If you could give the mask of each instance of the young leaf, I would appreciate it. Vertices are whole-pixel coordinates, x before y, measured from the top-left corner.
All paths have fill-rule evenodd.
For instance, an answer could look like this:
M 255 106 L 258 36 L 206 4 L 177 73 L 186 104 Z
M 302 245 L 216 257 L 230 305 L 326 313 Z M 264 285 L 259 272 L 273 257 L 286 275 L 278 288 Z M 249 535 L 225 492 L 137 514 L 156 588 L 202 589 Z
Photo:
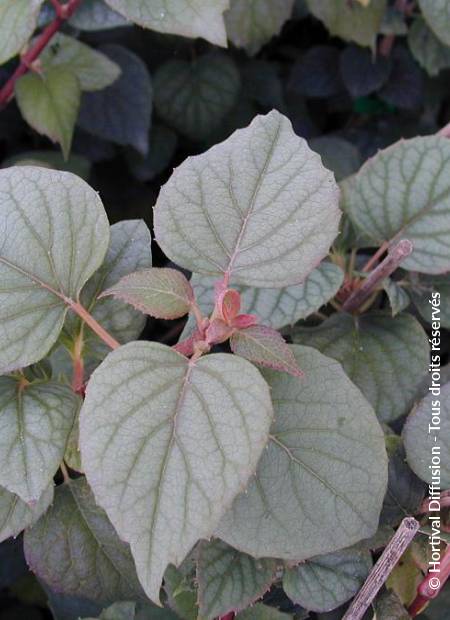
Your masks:
M 450 6 L 447 0 L 434 0 L 430 2 L 427 0 L 419 0 L 419 4 L 422 14 L 429 26 L 444 45 L 450 45 L 450 32 L 449 28 L 450 24 Z
M 102 264 L 109 242 L 109 226 L 103 206 L 97 193 L 78 177 L 69 173 L 31 167 L 14 167 L 0 171 L 0 228 L 2 236 L 2 246 L 0 252 L 0 324 L 2 328 L 2 337 L 0 345 L 0 373 L 4 374 L 12 370 L 29 365 L 43 358 L 56 341 L 62 328 L 67 309 L 65 298 L 77 298 L 85 282 Z
M 441 42 L 427 25 L 423 18 L 417 17 L 408 32 L 408 41 L 409 47 L 414 57 L 417 61 L 427 72 L 431 76 L 436 76 L 442 70 L 450 67 L 450 51 L 449 47 Z
M 136 55 L 122 46 L 110 44 L 102 46 L 98 49 L 120 67 L 121 73 L 120 77 L 109 87 L 97 92 L 83 94 L 78 124 L 84 130 L 96 136 L 125 146 L 130 145 L 144 155 L 148 152 L 148 139 L 151 121 L 153 89 L 148 71 L 142 60 Z
M 434 274 L 450 270 L 450 184 L 449 180 L 450 160 L 450 141 L 444 137 L 426 136 L 398 142 L 369 159 L 357 174 L 344 183 L 344 202 L 345 208 L 355 225 L 378 245 L 385 241 L 392 243 L 401 238 L 409 239 L 414 245 L 414 252 L 402 262 L 402 269 Z
M 212 53 L 206 54 L 191 62 L 180 60 L 172 60 L 162 65 L 158 70 L 155 76 L 155 106 L 160 117 L 173 127 L 193 141 L 201 141 L 208 138 L 234 106 L 240 91 L 240 77 L 238 69 L 232 59 L 222 54 Z
M 323 167 L 317 154 L 310 150 L 305 141 L 294 134 L 290 121 L 275 111 L 256 117 L 248 128 L 236 131 L 229 139 L 199 156 L 187 159 L 174 173 L 168 183 L 161 189 L 155 210 L 155 235 L 164 252 L 176 263 L 195 272 L 229 277 L 233 283 L 263 287 L 282 287 L 302 281 L 328 252 L 329 247 L 336 235 L 339 221 L 338 190 L 331 173 Z
M 53 141 L 60 144 L 65 158 L 69 156 L 74 128 L 80 106 L 81 88 L 77 77 L 69 69 L 62 67 L 50 67 L 45 73 L 41 74 L 30 72 L 22 77 L 16 82 L 15 91 L 18 106 L 23 116 L 30 126 L 34 128 L 37 132 L 45 135 Z
M 235 46 L 243 48 L 251 55 L 255 54 L 274 36 L 280 33 L 283 25 L 291 16 L 295 0 L 230 0 L 230 10 L 225 12 L 225 21 L 228 37 Z
M 30 526 L 45 512 L 52 501 L 53 497 L 53 482 L 49 487 L 45 490 L 35 505 L 29 505 L 14 494 L 5 489 L 0 487 L 0 543 L 11 537 L 16 537 L 21 531 Z
M 238 612 L 250 605 L 267 591 L 275 578 L 277 564 L 275 560 L 269 559 L 255 559 L 234 549 L 217 538 L 209 542 L 202 542 L 199 547 L 197 565 L 197 577 L 199 593 L 199 615 L 206 620 L 212 620 L 217 617 L 223 616 L 230 611 Z
M 179 35 L 192 38 L 201 37 L 214 44 L 226 47 L 227 43 L 224 23 L 222 14 L 229 5 L 229 0 L 142 0 L 138 3 L 134 0 L 105 0 L 109 6 L 128 19 L 140 25 L 160 32 Z
M 37 501 L 49 485 L 63 458 L 67 441 L 80 405 L 79 399 L 70 388 L 56 383 L 38 382 L 34 384 L 24 385 L 18 380 L 8 377 L 0 377 L 0 484 L 11 492 L 16 494 L 24 501 L 31 504 Z
M 407 308 L 410 304 L 410 298 L 407 291 L 398 284 L 393 280 L 391 278 L 387 278 L 383 283 L 383 287 L 388 297 L 391 308 L 392 316 L 395 316 Z
M 190 311 L 194 297 L 193 291 L 189 282 L 181 272 L 171 268 L 152 268 L 132 273 L 123 277 L 119 282 L 102 293 L 101 297 L 112 296 L 129 304 L 144 313 L 156 318 L 173 319 L 183 316 Z
M 404 440 L 407 461 L 412 470 L 423 480 L 430 484 L 433 483 L 433 476 L 432 459 L 434 454 L 439 457 L 441 487 L 445 489 L 450 488 L 450 382 L 442 387 L 438 396 L 435 390 L 423 399 L 410 415 L 405 424 L 402 435 Z
M 323 553 L 329 553 L 353 544 L 374 534 L 376 530 L 387 481 L 387 460 L 382 431 L 370 405 L 345 374 L 340 364 L 307 347 L 292 346 L 292 352 L 305 371 L 305 377 L 301 380 L 286 374 L 267 370 L 263 372 L 270 385 L 275 414 L 268 447 L 259 462 L 256 477 L 248 487 L 245 493 L 238 496 L 216 530 L 216 535 L 234 547 L 256 557 L 273 557 L 298 561 Z
M 3 0 L 0 4 L 0 64 L 3 64 L 11 58 L 20 53 L 32 35 L 36 27 L 39 13 L 42 4 L 45 0 Z
M 45 72 L 54 67 L 63 68 L 72 73 L 78 78 L 82 90 L 89 91 L 101 90 L 109 86 L 119 78 L 121 72 L 120 67 L 106 56 L 74 38 L 58 32 L 52 39 L 50 44 L 39 57 Z
M 77 29 L 84 31 L 96 31 L 107 30 L 121 26 L 131 25 L 123 16 L 114 11 L 104 3 L 104 0 L 83 0 L 69 20 L 70 25 Z
M 320 612 L 330 611 L 340 606 L 354 596 L 362 586 L 372 567 L 371 554 L 367 551 L 360 551 L 356 547 L 338 551 L 332 554 L 323 555 L 312 558 L 294 568 L 287 568 L 284 573 L 283 580 L 283 588 L 290 599 L 294 602 L 311 611 Z
M 56 488 L 53 504 L 43 517 L 25 534 L 24 547 L 26 558 L 30 567 L 47 586 L 65 594 L 86 598 L 106 604 L 121 599 L 136 599 L 144 596 L 139 584 L 128 545 L 121 541 L 103 511 L 96 504 L 92 493 L 83 476 Z
M 192 362 L 163 344 L 136 341 L 113 351 L 91 377 L 80 419 L 80 444 L 84 469 L 98 501 L 105 509 L 121 537 L 130 543 L 140 580 L 148 596 L 157 602 L 164 571 L 169 563 L 179 565 L 198 539 L 210 536 L 227 507 L 252 475 L 268 437 L 272 408 L 268 387 L 258 371 L 246 361 L 228 354 L 209 355 Z
M 195 563 L 191 553 L 178 569 L 170 564 L 164 575 L 164 589 L 167 596 L 167 605 L 178 614 L 169 616 L 175 620 L 180 617 L 184 620 L 198 620 L 197 588 L 194 582 L 195 576 Z
M 386 313 L 373 313 L 356 318 L 349 315 L 335 314 L 316 328 L 298 328 L 293 336 L 294 341 L 311 346 L 340 362 L 349 377 L 361 390 L 373 407 L 381 420 L 387 422 L 395 420 L 409 411 L 420 390 L 422 381 L 427 374 L 429 353 L 428 337 L 416 319 L 409 314 L 401 314 L 393 319 Z
M 297 377 L 302 377 L 303 373 L 300 369 L 294 356 L 291 349 L 279 332 L 269 327 L 262 325 L 255 325 L 244 329 L 236 330 L 231 337 L 230 344 L 232 351 L 236 354 L 249 360 L 261 366 L 288 373 Z

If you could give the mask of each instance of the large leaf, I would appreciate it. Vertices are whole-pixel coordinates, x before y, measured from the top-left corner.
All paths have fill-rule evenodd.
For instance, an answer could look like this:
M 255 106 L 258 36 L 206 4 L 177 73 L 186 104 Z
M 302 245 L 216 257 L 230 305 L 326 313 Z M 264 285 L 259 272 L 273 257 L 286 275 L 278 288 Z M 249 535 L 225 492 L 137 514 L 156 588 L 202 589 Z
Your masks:
M 216 539 L 210 542 L 202 542 L 198 549 L 197 577 L 199 592 L 199 613 L 202 618 L 213 620 L 217 616 L 222 616 L 232 610 L 237 612 L 245 608 L 263 595 L 268 590 L 275 577 L 277 563 L 270 559 L 255 559 L 234 549 L 222 541 Z
M 441 488 L 446 489 L 450 488 L 450 382 L 440 389 L 439 395 L 436 390 L 422 400 L 408 418 L 403 430 L 403 436 L 408 464 L 419 477 L 430 484 L 436 483 L 436 463 L 440 468 L 439 474 Z
M 323 553 L 330 553 L 375 534 L 387 481 L 387 460 L 382 431 L 371 407 L 359 391 L 349 380 L 338 363 L 307 347 L 292 346 L 293 354 L 306 373 L 302 381 L 287 374 L 271 371 L 263 372 L 270 385 L 275 411 L 275 420 L 271 430 L 270 442 L 259 463 L 256 476 L 244 493 L 237 498 L 217 529 L 215 534 L 233 546 L 256 557 L 276 557 L 298 561 Z
M 280 32 L 283 25 L 291 16 L 295 0 L 231 0 L 229 9 L 225 14 L 225 20 L 228 37 L 235 46 L 244 48 L 252 55 L 257 53 L 263 45 Z
M 65 158 L 69 156 L 74 128 L 80 105 L 81 89 L 78 79 L 71 71 L 66 68 L 57 66 L 49 68 L 43 75 L 35 72 L 30 72 L 22 77 L 16 82 L 15 91 L 17 103 L 24 118 L 36 131 L 49 137 L 52 141 L 60 144 Z
M 45 71 L 52 67 L 62 67 L 71 72 L 78 78 L 81 88 L 88 91 L 102 90 L 117 80 L 121 72 L 119 66 L 106 56 L 74 38 L 58 32 L 52 39 L 50 44 L 39 57 Z
M 434 0 L 431 2 L 428 0 L 419 0 L 419 4 L 422 14 L 430 27 L 441 41 L 446 45 L 450 45 L 450 3 L 446 0 Z
M 232 108 L 236 102 L 240 89 L 240 78 L 238 69 L 232 59 L 222 54 L 211 53 L 202 56 L 191 62 L 180 60 L 171 60 L 160 67 L 155 76 L 155 106 L 161 118 L 192 140 L 199 141 L 206 139 L 219 125 L 225 116 Z
M 92 493 L 83 477 L 60 486 L 56 490 L 53 504 L 44 516 L 30 529 L 26 532 L 24 542 L 25 554 L 30 567 L 46 585 L 60 592 L 105 603 L 129 599 L 134 600 L 138 597 L 143 596 L 128 545 L 121 541 L 103 511 L 96 504 Z
M 179 167 L 161 190 L 155 210 L 155 235 L 164 252 L 176 263 L 193 271 L 213 275 L 227 275 L 234 283 L 263 287 L 281 287 L 301 282 L 327 253 L 336 235 L 340 216 L 338 205 L 338 189 L 331 173 L 323 167 L 317 154 L 310 150 L 305 141 L 294 134 L 290 122 L 275 110 L 267 115 L 256 117 L 249 127 L 237 131 L 226 141 L 213 147 L 202 155 L 188 159 Z
M 103 261 L 109 243 L 109 225 L 99 195 L 79 178 L 69 173 L 29 167 L 14 167 L 0 171 L 0 227 L 2 238 L 0 254 L 0 323 L 2 330 L 0 349 L 0 374 L 34 363 L 44 357 L 57 339 L 63 325 L 66 310 L 65 297 L 76 298 L 85 283 Z
M 98 501 L 105 509 L 121 537 L 130 543 L 140 579 L 147 594 L 157 602 L 162 578 L 168 563 L 179 565 L 197 540 L 211 535 L 226 508 L 252 475 L 267 439 L 272 416 L 272 408 L 268 387 L 258 371 L 247 361 L 228 354 L 209 355 L 193 362 L 160 343 L 134 342 L 114 351 L 92 375 L 80 419 L 80 442 L 83 466 Z
M 356 548 L 349 548 L 330 554 L 315 557 L 293 568 L 286 569 L 283 578 L 283 588 L 291 600 L 309 610 L 319 612 L 331 611 L 346 602 L 356 594 L 363 584 L 372 566 L 372 560 L 369 550 L 362 551 Z
M 26 502 L 32 503 L 38 500 L 51 481 L 63 458 L 67 441 L 80 405 L 78 397 L 68 387 L 51 382 L 39 382 L 26 385 L 19 380 L 8 377 L 0 377 L 0 485 L 17 495 Z
M 364 6 L 358 2 L 349 2 L 346 0 L 307 0 L 308 7 L 312 14 L 323 22 L 332 35 L 341 37 L 346 40 L 353 41 L 361 46 L 374 47 L 376 38 L 379 31 L 386 7 L 386 0 L 372 0 Z
M 417 61 L 427 72 L 431 76 L 435 76 L 443 69 L 450 67 L 450 51 L 449 47 L 441 42 L 427 25 L 423 18 L 419 17 L 414 22 L 408 32 L 408 42 L 410 50 Z
M 429 352 L 428 337 L 416 319 L 405 313 L 393 318 L 385 313 L 374 313 L 357 317 L 341 314 L 335 314 L 315 329 L 299 328 L 294 335 L 294 341 L 311 346 L 340 362 L 350 379 L 358 386 L 374 408 L 379 418 L 384 421 L 391 421 L 407 413 L 420 391 L 421 382 L 427 373 Z
M 393 242 L 401 238 L 407 238 L 414 243 L 414 252 L 402 262 L 402 267 L 409 270 L 435 274 L 450 270 L 450 141 L 443 137 L 427 136 L 399 142 L 380 152 L 366 163 L 357 174 L 344 184 L 344 205 L 353 222 L 377 245 L 385 241 Z
M 44 0 L 3 0 L 0 4 L 0 64 L 4 63 L 21 51 L 33 33 L 36 27 L 40 8 Z
M 53 498 L 53 482 L 44 492 L 36 503 L 31 506 L 22 500 L 16 495 L 0 487 L 0 543 L 12 536 L 15 537 L 23 530 L 33 524 L 47 509 Z
M 124 146 L 129 145 L 145 155 L 148 150 L 148 139 L 150 127 L 152 110 L 152 86 L 149 74 L 145 64 L 138 56 L 122 46 L 109 44 L 98 49 L 111 59 L 121 70 L 121 76 L 110 86 L 100 91 L 91 93 L 84 93 L 82 100 L 79 118 L 77 122 L 82 129 L 100 138 L 114 142 Z
M 226 46 L 226 38 L 225 27 L 222 14 L 229 7 L 229 0 L 139 0 L 106 0 L 107 4 L 130 20 L 140 25 L 160 32 L 180 35 L 193 38 L 201 37 L 217 45 Z

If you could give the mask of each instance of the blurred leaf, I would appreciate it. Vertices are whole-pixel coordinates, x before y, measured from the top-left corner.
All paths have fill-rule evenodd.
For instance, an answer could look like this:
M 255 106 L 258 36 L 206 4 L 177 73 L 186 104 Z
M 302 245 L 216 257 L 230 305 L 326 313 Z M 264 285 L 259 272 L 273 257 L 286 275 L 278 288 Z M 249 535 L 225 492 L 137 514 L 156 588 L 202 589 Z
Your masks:
M 289 614 L 283 613 L 272 607 L 267 606 L 261 603 L 259 603 L 237 614 L 237 620 L 286 620 L 291 619 L 294 617 Z
M 36 27 L 41 6 L 45 0 L 3 0 L 0 4 L 0 64 L 4 63 L 21 52 L 32 35 Z
M 80 5 L 72 16 L 69 21 L 70 25 L 80 30 L 87 31 L 95 31 L 106 30 L 130 24 L 125 18 L 114 11 L 105 4 L 104 0 L 83 0 Z
M 251 60 L 244 65 L 242 69 L 242 85 L 247 97 L 267 109 L 275 108 L 281 111 L 284 106 L 284 102 L 283 83 L 280 77 L 278 65 L 275 63 L 257 59 L 259 60 Z
M 52 501 L 53 497 L 53 481 L 42 494 L 34 505 L 30 505 L 14 494 L 1 487 L 0 488 L 0 541 L 2 542 L 11 537 L 16 538 L 20 532 L 37 521 L 41 515 L 45 512 Z M 4 587 L 3 586 L 0 578 L 0 587 Z
M 396 593 L 386 590 L 375 599 L 374 606 L 376 620 L 410 620 L 410 616 L 400 600 Z
M 324 166 L 334 172 L 336 180 L 340 181 L 356 172 L 361 165 L 362 159 L 358 150 L 355 146 L 346 140 L 337 136 L 325 135 L 309 140 L 309 146 L 320 155 Z
M 389 78 L 379 93 L 380 98 L 390 104 L 399 108 L 407 110 L 415 110 L 422 104 L 423 100 L 424 82 L 422 72 L 414 60 L 408 49 L 401 47 L 395 47 L 391 55 L 392 63 L 392 67 Z
M 356 98 L 367 95 L 379 89 L 388 79 L 392 66 L 389 58 L 379 55 L 374 58 L 370 50 L 353 45 L 345 47 L 340 56 L 340 71 L 345 86 L 352 96 Z
M 294 64 L 289 81 L 289 88 L 307 97 L 326 98 L 338 93 L 342 88 L 342 84 L 339 72 L 339 54 L 337 48 L 329 46 L 315 46 L 306 51 L 303 57 Z
M 436 36 L 423 19 L 419 17 L 414 22 L 409 30 L 408 39 L 409 48 L 417 61 L 427 72 L 431 76 L 435 76 L 443 69 L 450 68 L 450 48 L 443 44 Z
M 144 182 L 153 180 L 158 175 L 166 170 L 176 151 L 178 139 L 176 133 L 163 125 L 158 124 L 154 124 L 151 131 L 150 141 L 148 153 L 145 157 L 140 154 L 132 148 L 127 149 L 125 153 L 126 160 L 132 174 L 140 181 Z
M 177 569 L 171 564 L 167 569 L 164 576 L 164 589 L 167 595 L 169 607 L 176 611 L 177 615 L 185 620 L 198 620 L 197 588 L 195 585 L 195 563 L 189 555 Z
M 411 301 L 408 292 L 398 284 L 392 278 L 388 278 L 383 281 L 383 287 L 388 297 L 391 308 L 391 312 L 393 317 L 409 307 Z
M 86 158 L 72 153 L 67 160 L 57 151 L 45 150 L 35 150 L 22 152 L 3 161 L 2 167 L 7 167 L 15 165 L 35 165 L 46 166 L 59 170 L 71 172 L 85 180 L 88 180 L 90 174 L 91 164 Z
M 429 26 L 440 40 L 446 45 L 450 45 L 450 3 L 446 0 L 419 0 L 418 3 L 421 10 L 422 14 Z
M 410 287 L 408 287 L 412 301 L 425 321 L 431 325 L 434 319 L 438 316 L 442 327 L 450 330 L 450 275 L 443 275 L 429 276 L 425 275 L 419 276 L 415 274 Z M 436 298 L 436 303 L 440 310 L 437 316 L 435 311 L 433 319 L 433 308 L 430 301 Z

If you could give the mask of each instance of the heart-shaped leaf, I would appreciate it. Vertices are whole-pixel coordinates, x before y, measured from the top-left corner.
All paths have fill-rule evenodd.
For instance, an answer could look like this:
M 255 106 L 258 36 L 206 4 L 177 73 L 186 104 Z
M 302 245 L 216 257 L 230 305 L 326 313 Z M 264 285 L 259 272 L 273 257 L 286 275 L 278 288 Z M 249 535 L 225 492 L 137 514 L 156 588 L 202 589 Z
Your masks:
M 76 299 L 86 281 L 102 264 L 109 242 L 109 226 L 104 209 L 98 194 L 83 181 L 70 173 L 31 167 L 14 167 L 0 171 L 0 226 L 2 241 L 0 252 L 0 323 L 2 330 L 0 349 L 0 373 L 4 374 L 12 370 L 29 365 L 43 358 L 58 338 L 67 311 L 66 298 Z
M 229 0 L 142 0 L 138 3 L 134 0 L 105 0 L 108 5 L 129 20 L 143 26 L 163 33 L 176 34 L 192 38 L 201 37 L 214 44 L 226 47 L 227 43 L 224 23 L 222 14 L 229 5 Z
M 25 534 L 24 547 L 26 558 L 30 567 L 47 586 L 65 594 L 85 598 L 107 604 L 118 599 L 131 600 L 144 596 L 139 584 L 128 545 L 121 541 L 103 510 L 98 507 L 84 477 L 80 477 L 56 488 L 53 504 L 43 517 Z
M 223 275 L 234 283 L 254 286 L 279 288 L 302 281 L 327 253 L 336 235 L 340 216 L 338 205 L 338 189 L 331 173 L 323 167 L 317 154 L 310 150 L 305 141 L 294 134 L 290 122 L 275 110 L 267 115 L 256 117 L 249 127 L 237 131 L 227 140 L 199 156 L 187 159 L 174 173 L 169 181 L 161 190 L 155 210 L 155 235 L 164 252 L 176 263 L 195 272 L 213 275 Z
M 217 617 L 223 616 L 230 611 L 237 612 L 245 608 L 263 595 L 269 588 L 275 577 L 277 565 L 273 559 L 256 559 L 246 554 L 239 552 L 220 540 L 216 539 L 209 542 L 202 542 L 198 548 L 197 577 L 199 593 L 199 615 L 206 620 L 212 620 Z
M 294 341 L 316 348 L 326 355 L 339 361 L 350 378 L 361 390 L 372 405 L 381 420 L 387 422 L 394 420 L 408 412 L 420 391 L 421 383 L 428 371 L 429 351 L 428 337 L 418 321 L 410 315 L 402 314 L 393 318 L 385 313 L 373 313 L 355 318 L 349 315 L 335 314 L 315 329 L 298 328 L 293 337 Z
M 192 362 L 168 347 L 157 343 L 134 342 L 113 351 L 91 377 L 80 419 L 80 442 L 83 466 L 99 503 L 106 511 L 121 537 L 130 543 L 140 580 L 150 598 L 157 602 L 164 571 L 169 563 L 180 564 L 197 540 L 211 535 L 223 513 L 254 472 L 267 438 L 272 416 L 272 407 L 268 387 L 258 371 L 247 361 L 228 354 L 209 355 Z
M 44 0 L 3 0 L 0 5 L 0 22 L 1 26 L 0 37 L 0 64 L 4 63 L 21 51 L 34 32 L 37 24 L 39 12 Z
M 434 0 L 430 2 L 427 0 L 419 0 L 419 4 L 422 14 L 429 26 L 440 40 L 446 45 L 450 45 L 450 6 L 447 0 Z
M 292 351 L 306 372 L 302 381 L 284 373 L 263 371 L 270 386 L 275 413 L 269 444 L 258 465 L 256 476 L 244 493 L 238 496 L 216 530 L 216 535 L 236 548 L 257 557 L 274 557 L 299 561 L 318 554 L 333 552 L 375 534 L 387 482 L 387 461 L 383 434 L 371 406 L 346 376 L 340 364 L 307 347 L 292 346 Z
M 402 262 L 402 267 L 407 270 L 436 274 L 450 270 L 450 176 L 450 142 L 445 137 L 427 136 L 398 142 L 369 159 L 357 174 L 344 184 L 344 207 L 357 227 L 377 245 L 387 241 L 392 243 L 401 238 L 408 238 L 414 245 L 414 252 Z
M 17 495 L 26 502 L 31 503 L 38 501 L 44 491 L 49 485 L 63 458 L 67 441 L 80 405 L 79 399 L 70 388 L 56 383 L 48 382 L 30 384 L 8 377 L 0 377 L 0 485 Z
M 53 499 L 53 483 L 44 491 L 44 492 L 35 504 L 31 506 L 22 500 L 16 495 L 0 487 L 0 543 L 11 537 L 16 537 L 21 531 L 30 526 L 46 511 Z

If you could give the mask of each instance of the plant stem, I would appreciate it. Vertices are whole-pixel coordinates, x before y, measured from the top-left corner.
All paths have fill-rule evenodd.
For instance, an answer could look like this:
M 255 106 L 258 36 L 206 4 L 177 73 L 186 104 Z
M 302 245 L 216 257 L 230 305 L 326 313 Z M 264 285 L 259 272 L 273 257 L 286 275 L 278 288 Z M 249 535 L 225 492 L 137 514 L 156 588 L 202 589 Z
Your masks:
M 223 616 L 220 616 L 218 620 L 232 620 L 236 617 L 235 616 L 234 612 L 230 612 Z
M 72 380 L 72 388 L 75 393 L 79 394 L 83 394 L 84 388 L 84 363 L 82 354 L 83 346 L 83 329 L 81 329 L 75 341 L 72 354 L 73 371 Z
M 360 620 L 364 615 L 366 611 L 385 582 L 400 558 L 414 537 L 419 527 L 418 521 L 411 517 L 406 517 L 402 522 L 371 571 L 366 581 L 341 620 Z
M 368 261 L 364 266 L 362 269 L 363 272 L 369 272 L 372 267 L 387 250 L 388 250 L 389 246 L 389 242 L 385 241 Z
M 94 318 L 81 304 L 70 299 L 65 299 L 69 306 L 91 329 L 112 349 L 116 349 L 120 347 L 120 343 L 109 334 Z
M 442 589 L 450 576 L 450 546 L 448 546 L 440 563 L 440 569 L 438 575 L 432 573 L 427 575 L 419 585 L 417 591 L 417 596 L 411 605 L 408 610 L 409 614 L 413 618 L 417 616 L 428 602 L 438 596 L 439 593 Z M 433 580 L 437 580 L 436 584 L 438 587 L 432 587 Z
M 363 282 L 360 287 L 353 292 L 345 302 L 342 307 L 345 312 L 354 312 L 360 308 L 364 302 L 368 299 L 380 282 L 391 275 L 400 265 L 403 260 L 413 252 L 413 245 L 411 241 L 405 239 L 400 241 L 391 249 L 389 253 L 384 259 L 369 275 Z
M 25 74 L 63 24 L 67 20 L 71 17 L 82 1 L 83 0 L 70 0 L 65 4 L 61 4 L 55 0 L 52 3 L 57 13 L 55 19 L 45 28 L 37 39 L 35 43 L 22 57 L 19 65 L 12 75 L 0 90 L 0 109 L 6 106 L 14 94 L 15 84 L 19 78 Z
M 62 473 L 64 481 L 64 483 L 66 483 L 70 482 L 70 477 L 66 466 L 63 460 L 60 464 L 60 469 Z

